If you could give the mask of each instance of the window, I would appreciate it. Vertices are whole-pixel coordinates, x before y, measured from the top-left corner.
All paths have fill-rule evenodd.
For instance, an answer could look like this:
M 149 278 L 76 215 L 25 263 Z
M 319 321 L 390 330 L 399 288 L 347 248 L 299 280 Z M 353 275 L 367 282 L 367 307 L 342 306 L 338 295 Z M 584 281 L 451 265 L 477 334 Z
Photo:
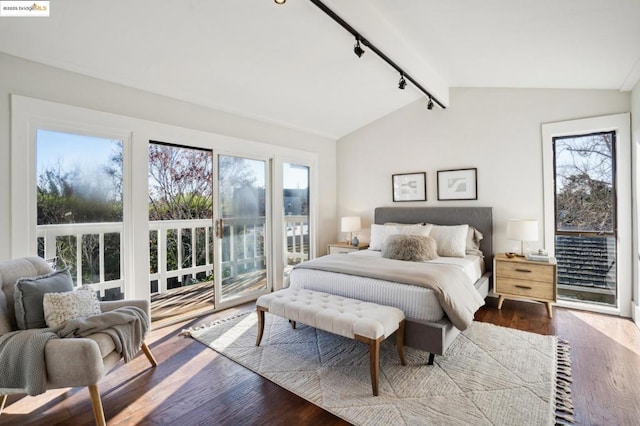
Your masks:
M 123 141 L 93 136 L 40 129 L 36 130 L 37 171 L 37 231 L 38 255 L 56 262 L 58 267 L 68 266 L 77 286 L 89 284 L 99 292 L 102 300 L 115 300 L 124 298 L 122 266 L 123 202 Z

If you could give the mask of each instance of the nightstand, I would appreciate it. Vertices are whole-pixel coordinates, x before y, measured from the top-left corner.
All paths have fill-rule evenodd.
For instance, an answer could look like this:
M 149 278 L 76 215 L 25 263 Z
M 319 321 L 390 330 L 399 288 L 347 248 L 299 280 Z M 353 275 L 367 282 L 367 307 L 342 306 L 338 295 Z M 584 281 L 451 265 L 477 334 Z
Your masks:
M 337 242 L 335 243 L 330 243 L 328 246 L 327 253 L 330 254 L 349 253 L 361 250 L 367 249 L 370 245 L 367 243 L 361 243 L 357 246 L 354 246 L 349 243 L 345 242 Z
M 530 261 L 520 257 L 509 258 L 504 254 L 497 254 L 494 258 L 494 292 L 499 295 L 498 308 L 500 310 L 505 298 L 514 299 L 527 299 L 539 301 L 546 304 L 548 315 L 552 319 L 552 305 L 557 299 L 557 265 L 555 259 L 551 257 L 550 262 L 542 262 Z

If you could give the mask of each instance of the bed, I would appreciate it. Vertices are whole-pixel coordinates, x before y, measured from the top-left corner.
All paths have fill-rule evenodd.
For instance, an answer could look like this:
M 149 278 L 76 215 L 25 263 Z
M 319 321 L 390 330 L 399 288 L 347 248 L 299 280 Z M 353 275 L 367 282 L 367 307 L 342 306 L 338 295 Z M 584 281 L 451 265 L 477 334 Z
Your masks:
M 289 282 L 290 287 L 309 289 L 380 304 L 398 307 L 403 310 L 407 319 L 405 331 L 405 344 L 430 353 L 428 363 L 432 363 L 435 355 L 442 355 L 460 332 L 459 321 L 453 320 L 446 314 L 432 291 L 422 287 L 396 282 L 391 279 L 375 279 L 365 273 L 361 274 L 332 272 L 315 269 L 296 268 L 290 273 Z M 381 225 L 390 223 L 403 224 L 427 223 L 446 226 L 466 224 L 476 229 L 483 235 L 477 255 L 470 254 L 460 258 L 441 257 L 432 261 L 439 264 L 446 263 L 454 264 L 469 277 L 469 281 L 477 291 L 482 300 L 488 295 L 491 275 L 493 249 L 492 244 L 492 208 L 488 207 L 377 207 L 374 214 L 374 224 Z M 365 250 L 346 255 L 331 255 L 334 256 L 380 257 L 380 251 Z M 414 262 L 403 262 L 406 266 L 421 267 Z M 348 261 L 356 261 L 352 257 Z

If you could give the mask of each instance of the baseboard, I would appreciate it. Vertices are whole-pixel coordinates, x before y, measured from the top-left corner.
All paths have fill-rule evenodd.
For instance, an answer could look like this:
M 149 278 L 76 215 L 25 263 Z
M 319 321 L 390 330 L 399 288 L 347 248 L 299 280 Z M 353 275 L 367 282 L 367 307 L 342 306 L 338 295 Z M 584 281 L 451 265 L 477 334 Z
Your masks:
M 640 328 L 640 306 L 635 304 L 632 301 L 632 318 L 636 325 Z

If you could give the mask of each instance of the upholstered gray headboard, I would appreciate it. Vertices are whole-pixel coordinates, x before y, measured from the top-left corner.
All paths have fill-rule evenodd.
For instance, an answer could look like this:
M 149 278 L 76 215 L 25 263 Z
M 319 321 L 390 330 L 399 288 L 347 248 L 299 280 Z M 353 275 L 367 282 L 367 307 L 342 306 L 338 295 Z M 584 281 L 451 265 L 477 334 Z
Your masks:
M 473 226 L 481 232 L 484 236 L 480 246 L 485 258 L 485 267 L 487 271 L 492 271 L 493 255 L 493 238 L 492 207 L 377 207 L 374 213 L 374 224 L 383 224 L 389 222 L 406 223 L 410 224 L 423 222 L 441 225 L 451 225 L 468 224 Z

